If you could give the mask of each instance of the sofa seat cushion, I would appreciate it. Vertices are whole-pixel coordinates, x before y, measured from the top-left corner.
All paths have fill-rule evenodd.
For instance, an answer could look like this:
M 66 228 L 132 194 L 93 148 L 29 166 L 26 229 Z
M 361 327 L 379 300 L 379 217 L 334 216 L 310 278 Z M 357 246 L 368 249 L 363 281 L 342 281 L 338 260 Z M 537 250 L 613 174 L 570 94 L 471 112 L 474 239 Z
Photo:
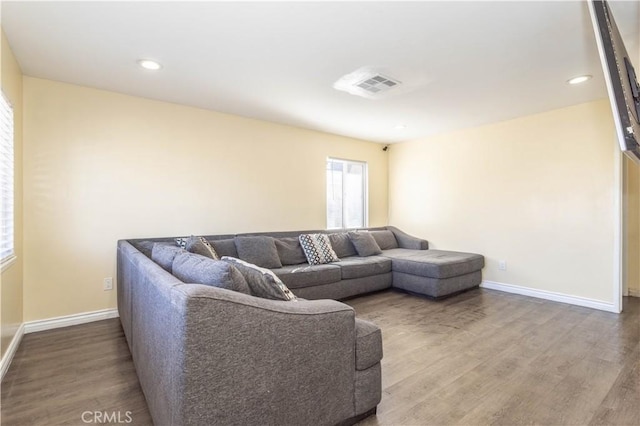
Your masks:
M 384 250 L 383 255 L 392 259 L 392 271 L 419 276 L 434 278 L 447 278 L 466 274 L 480 270 L 484 267 L 484 256 L 478 254 L 438 250 L 417 250 L 401 249 Z
M 272 270 L 283 282 L 286 286 L 292 289 L 307 287 L 337 282 L 341 280 L 341 272 L 340 267 L 335 264 L 331 264 L 313 265 L 303 264 L 301 265 L 289 265 L 276 269 Z
M 342 259 L 340 262 L 334 264 L 340 266 L 342 279 L 350 279 L 366 277 L 387 273 L 391 271 L 392 267 L 392 262 L 389 258 L 381 256 L 376 256 L 362 257 L 356 256 Z
M 372 323 L 358 318 L 356 318 L 355 327 L 356 325 L 356 370 L 365 370 L 381 361 L 383 355 L 381 331 L 379 327 Z

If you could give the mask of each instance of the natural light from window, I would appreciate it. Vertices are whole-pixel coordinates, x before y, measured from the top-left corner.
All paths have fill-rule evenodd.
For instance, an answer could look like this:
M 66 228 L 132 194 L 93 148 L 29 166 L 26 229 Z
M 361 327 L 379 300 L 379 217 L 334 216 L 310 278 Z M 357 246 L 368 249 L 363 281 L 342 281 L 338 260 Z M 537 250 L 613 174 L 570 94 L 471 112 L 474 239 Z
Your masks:
M 14 146 L 14 138 L 13 109 L 3 93 L 0 97 L 0 204 L 0 217 L 1 221 L 0 228 L 0 264 L 4 264 L 13 258 L 14 254 Z
M 361 162 L 329 158 L 326 165 L 327 193 L 327 229 L 353 228 L 366 227 L 368 222 L 367 195 L 367 163 Z

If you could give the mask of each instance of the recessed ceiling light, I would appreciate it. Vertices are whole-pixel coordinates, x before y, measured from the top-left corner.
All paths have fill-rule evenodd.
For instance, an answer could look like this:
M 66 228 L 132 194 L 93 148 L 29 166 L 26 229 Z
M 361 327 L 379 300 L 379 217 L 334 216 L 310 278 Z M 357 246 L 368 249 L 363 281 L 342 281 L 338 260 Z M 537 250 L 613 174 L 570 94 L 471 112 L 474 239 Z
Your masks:
M 403 124 L 398 124 L 393 127 L 397 130 L 402 130 L 406 129 L 407 126 Z
M 147 69 L 148 70 L 158 70 L 162 68 L 161 64 L 155 61 L 147 59 L 140 59 L 142 60 L 138 60 L 138 64 L 143 68 Z
M 567 81 L 567 83 L 573 85 L 582 83 L 587 81 L 591 79 L 593 77 L 590 75 L 582 75 L 584 76 L 580 76 L 572 78 Z

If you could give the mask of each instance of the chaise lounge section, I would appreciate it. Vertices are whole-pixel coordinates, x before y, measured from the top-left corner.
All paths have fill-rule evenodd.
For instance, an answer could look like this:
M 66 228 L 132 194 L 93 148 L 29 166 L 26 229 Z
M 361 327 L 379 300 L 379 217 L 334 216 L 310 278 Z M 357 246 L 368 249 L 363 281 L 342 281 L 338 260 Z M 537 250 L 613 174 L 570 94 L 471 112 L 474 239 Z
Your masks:
M 484 257 L 478 254 L 437 250 L 422 250 L 418 251 L 408 249 L 399 248 L 386 251 L 382 254 L 392 260 L 393 287 L 405 290 L 412 293 L 438 298 L 449 296 L 479 285 L 482 280 L 481 270 L 484 266 Z

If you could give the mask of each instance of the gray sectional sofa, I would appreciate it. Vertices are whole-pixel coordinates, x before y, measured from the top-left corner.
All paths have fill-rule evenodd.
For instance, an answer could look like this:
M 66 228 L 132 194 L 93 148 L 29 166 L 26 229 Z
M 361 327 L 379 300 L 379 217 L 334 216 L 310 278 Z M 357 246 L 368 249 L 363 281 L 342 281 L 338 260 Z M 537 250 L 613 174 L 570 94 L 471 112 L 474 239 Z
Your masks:
M 308 299 L 342 299 L 392 287 L 432 298 L 439 298 L 448 296 L 479 286 L 482 280 L 481 270 L 484 266 L 484 257 L 478 254 L 428 249 L 428 241 L 410 235 L 392 226 L 364 229 L 371 233 L 381 249 L 381 254 L 361 258 L 345 236 L 347 231 L 317 230 L 262 233 L 251 233 L 232 235 L 210 235 L 206 237 L 221 256 L 239 256 L 233 241 L 235 237 L 271 236 L 277 241 L 290 242 L 297 241 L 299 235 L 313 233 L 325 233 L 329 235 L 333 247 L 341 262 L 310 266 L 302 255 L 302 263 L 292 263 L 301 257 L 288 255 L 277 245 L 278 251 L 283 264 L 282 268 L 270 268 L 297 296 Z M 172 238 L 156 239 L 162 242 L 173 241 Z M 290 265 L 285 259 L 291 259 Z
M 205 236 L 220 256 L 239 257 L 236 237 L 273 237 L 281 266 L 270 269 L 302 300 L 294 301 L 269 300 L 213 286 L 183 282 L 151 259 L 151 244 L 174 244 L 174 237 L 119 241 L 117 256 L 118 309 L 123 328 L 154 423 L 161 425 L 290 425 L 309 424 L 320 425 L 351 424 L 373 413 L 381 397 L 381 376 L 382 342 L 380 328 L 356 317 L 353 308 L 336 300 L 391 287 L 438 298 L 480 285 L 484 257 L 476 254 L 429 250 L 427 241 L 413 237 L 393 227 L 367 229 L 380 247 L 380 254 L 360 258 L 342 232 L 314 231 Z M 304 233 L 327 233 L 340 262 L 321 265 L 303 264 L 297 237 Z

